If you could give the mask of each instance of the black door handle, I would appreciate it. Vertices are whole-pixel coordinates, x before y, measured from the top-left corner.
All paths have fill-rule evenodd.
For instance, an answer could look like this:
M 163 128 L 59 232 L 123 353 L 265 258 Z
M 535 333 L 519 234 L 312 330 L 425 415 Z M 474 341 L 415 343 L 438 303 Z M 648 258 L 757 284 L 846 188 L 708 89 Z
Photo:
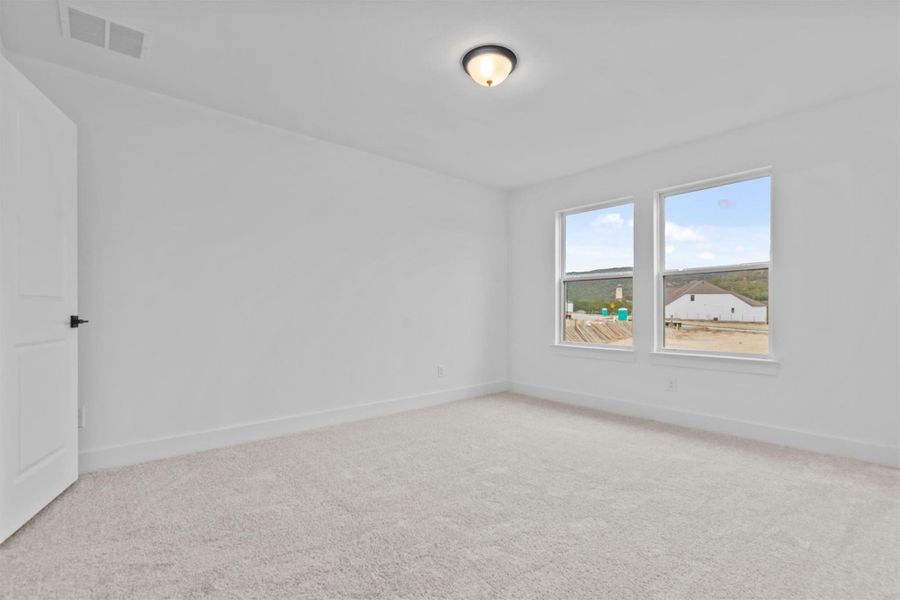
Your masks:
M 78 328 L 82 324 L 88 323 L 90 321 L 80 318 L 76 315 L 72 315 L 70 318 L 70 328 Z

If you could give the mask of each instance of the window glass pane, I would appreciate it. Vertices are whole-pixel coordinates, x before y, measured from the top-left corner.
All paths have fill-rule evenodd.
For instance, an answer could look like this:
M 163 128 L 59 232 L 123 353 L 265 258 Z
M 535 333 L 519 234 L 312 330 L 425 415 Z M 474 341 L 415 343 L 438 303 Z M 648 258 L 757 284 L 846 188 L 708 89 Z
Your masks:
M 564 341 L 568 343 L 603 344 L 626 346 L 632 346 L 632 312 L 633 304 L 632 277 L 600 280 L 570 281 L 565 283 L 565 318 Z
M 733 265 L 769 261 L 771 177 L 760 178 L 664 197 L 665 269 L 669 270 L 721 265 Z
M 611 207 L 565 215 L 565 270 L 567 274 L 624 270 L 629 271 L 633 269 L 633 204 L 629 203 Z
M 665 291 L 665 308 L 664 347 L 668 349 L 697 350 L 712 352 L 758 354 L 764 355 L 769 352 L 768 297 L 768 269 L 759 269 L 703 274 L 668 275 L 664 277 Z

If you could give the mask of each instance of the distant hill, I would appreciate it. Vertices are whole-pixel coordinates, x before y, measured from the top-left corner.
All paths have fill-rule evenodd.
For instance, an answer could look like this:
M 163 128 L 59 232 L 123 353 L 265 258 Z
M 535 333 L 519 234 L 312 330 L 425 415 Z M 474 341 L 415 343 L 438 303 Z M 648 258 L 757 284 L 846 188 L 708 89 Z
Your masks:
M 568 272 L 567 275 L 581 275 L 596 274 L 600 274 L 623 271 L 628 271 L 632 270 L 631 267 L 616 267 L 612 268 L 598 269 L 588 271 Z
M 604 307 L 611 308 L 625 307 L 629 309 L 629 313 L 633 313 L 633 286 L 631 278 L 568 282 L 566 286 L 566 301 L 573 302 L 575 311 L 598 312 Z M 666 290 L 676 288 L 696 280 L 707 281 L 726 290 L 741 294 L 763 303 L 768 303 L 768 276 L 766 268 L 756 270 L 742 271 L 697 275 L 699 274 L 671 275 L 666 277 Z M 620 271 L 628 268 L 610 268 L 579 272 L 570 272 L 569 275 L 599 274 Z M 615 299 L 616 288 L 620 285 L 623 289 L 623 300 L 619 301 Z
M 631 278 L 622 278 L 614 279 L 579 281 L 570 282 L 566 284 L 566 302 L 572 302 L 576 311 L 594 312 L 600 312 L 603 307 L 612 310 L 622 307 L 627 308 L 631 314 L 633 307 L 633 286 Z M 610 268 L 581 272 L 570 272 L 569 275 L 601 274 L 624 270 L 628 268 Z M 616 300 L 616 290 L 620 285 L 623 290 L 623 300 Z

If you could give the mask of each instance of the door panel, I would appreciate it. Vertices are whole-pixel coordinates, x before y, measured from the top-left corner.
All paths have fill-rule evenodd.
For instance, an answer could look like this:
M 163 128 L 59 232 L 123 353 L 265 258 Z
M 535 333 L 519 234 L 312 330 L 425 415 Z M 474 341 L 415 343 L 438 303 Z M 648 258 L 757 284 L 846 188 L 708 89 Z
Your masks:
M 20 146 L 18 169 L 20 180 L 27 183 L 20 190 L 21 195 L 17 216 L 18 291 L 21 296 L 34 296 L 61 299 L 64 293 L 64 220 L 61 203 L 55 188 L 64 175 L 61 171 L 61 149 L 52 143 L 53 135 L 39 111 L 23 110 L 18 113 L 17 136 Z
M 0 542 L 13 533 L 77 479 L 77 330 L 69 328 L 68 316 L 77 314 L 76 209 L 76 137 L 74 124 L 0 56 Z
M 55 341 L 26 346 L 17 348 L 18 369 L 17 373 L 18 381 L 19 443 L 19 471 L 17 479 L 34 467 L 64 447 L 69 416 L 58 409 L 59 398 L 66 397 L 65 381 L 59 377 L 46 377 L 47 373 L 65 372 L 68 367 L 69 354 L 64 342 Z

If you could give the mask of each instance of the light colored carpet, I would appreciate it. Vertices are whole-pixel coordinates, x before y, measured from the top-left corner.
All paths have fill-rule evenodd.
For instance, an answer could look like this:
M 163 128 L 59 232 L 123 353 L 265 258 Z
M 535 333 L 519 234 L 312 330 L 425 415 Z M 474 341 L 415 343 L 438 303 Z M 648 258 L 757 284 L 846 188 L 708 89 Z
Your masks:
M 900 598 L 900 471 L 582 410 L 504 394 L 86 476 L 0 548 L 0 595 L 10 599 L 43 598 L 511 598 Z

